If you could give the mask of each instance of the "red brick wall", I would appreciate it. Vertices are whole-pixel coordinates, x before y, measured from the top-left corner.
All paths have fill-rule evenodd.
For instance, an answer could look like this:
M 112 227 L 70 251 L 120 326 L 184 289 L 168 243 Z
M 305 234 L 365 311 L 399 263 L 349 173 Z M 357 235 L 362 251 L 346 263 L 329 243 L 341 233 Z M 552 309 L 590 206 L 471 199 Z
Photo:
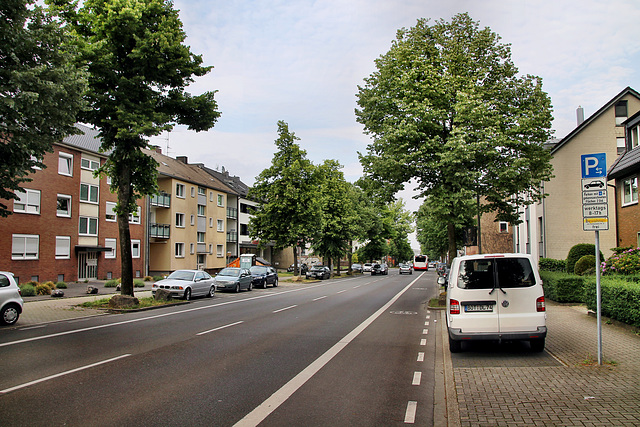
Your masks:
M 623 202 L 623 198 L 622 185 L 623 179 L 616 179 L 616 186 L 617 214 L 618 247 L 638 246 L 638 234 L 640 231 L 640 205 L 637 203 L 626 206 L 622 206 Z

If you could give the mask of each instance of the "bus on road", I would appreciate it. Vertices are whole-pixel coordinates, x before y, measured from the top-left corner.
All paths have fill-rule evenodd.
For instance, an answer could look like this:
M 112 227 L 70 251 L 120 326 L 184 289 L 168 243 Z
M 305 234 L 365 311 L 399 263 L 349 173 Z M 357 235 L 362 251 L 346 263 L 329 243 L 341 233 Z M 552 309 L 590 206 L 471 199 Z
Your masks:
M 415 255 L 413 261 L 413 266 L 414 270 L 418 271 L 419 270 L 427 271 L 428 269 L 428 257 L 425 255 Z

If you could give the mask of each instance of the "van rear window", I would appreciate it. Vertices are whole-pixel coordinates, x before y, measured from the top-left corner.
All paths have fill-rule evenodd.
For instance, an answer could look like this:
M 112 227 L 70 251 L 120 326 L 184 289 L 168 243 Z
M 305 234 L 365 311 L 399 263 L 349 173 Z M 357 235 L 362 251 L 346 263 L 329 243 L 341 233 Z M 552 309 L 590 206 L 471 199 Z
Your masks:
M 493 259 L 486 259 L 468 260 L 461 262 L 457 282 L 457 286 L 462 289 L 493 289 L 494 287 L 509 288 L 529 287 L 535 285 L 535 277 L 528 259 L 524 258 L 495 258 Z

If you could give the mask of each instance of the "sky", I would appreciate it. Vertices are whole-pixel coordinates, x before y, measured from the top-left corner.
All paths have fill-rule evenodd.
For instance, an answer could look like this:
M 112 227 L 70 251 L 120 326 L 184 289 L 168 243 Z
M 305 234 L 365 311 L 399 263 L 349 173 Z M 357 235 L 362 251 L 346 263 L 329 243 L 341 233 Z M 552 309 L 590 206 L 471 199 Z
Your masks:
M 212 168 L 224 168 L 250 186 L 260 172 L 271 165 L 279 120 L 285 121 L 312 162 L 317 165 L 328 159 L 337 159 L 342 165 L 345 178 L 352 183 L 363 174 L 357 152 L 365 153 L 370 142 L 354 114 L 359 85 L 376 70 L 374 60 L 388 51 L 398 29 L 413 27 L 419 18 L 450 21 L 455 14 L 466 12 L 483 28 L 488 27 L 511 46 L 512 58 L 520 73 L 540 76 L 552 102 L 554 138 L 563 138 L 576 127 L 576 108 L 581 105 L 587 118 L 628 86 L 640 91 L 640 0 L 283 0 L 282 0 L 174 0 L 187 35 L 186 43 L 195 54 L 202 55 L 203 64 L 215 67 L 210 73 L 197 79 L 187 90 L 194 95 L 215 90 L 221 117 L 211 131 L 195 133 L 181 126 L 150 141 L 171 157 L 187 156 L 190 163 L 202 163 Z M 421 201 L 412 199 L 413 185 L 408 185 L 400 195 L 409 211 L 417 211 Z M 414 248 L 419 249 L 413 234 L 410 239 Z

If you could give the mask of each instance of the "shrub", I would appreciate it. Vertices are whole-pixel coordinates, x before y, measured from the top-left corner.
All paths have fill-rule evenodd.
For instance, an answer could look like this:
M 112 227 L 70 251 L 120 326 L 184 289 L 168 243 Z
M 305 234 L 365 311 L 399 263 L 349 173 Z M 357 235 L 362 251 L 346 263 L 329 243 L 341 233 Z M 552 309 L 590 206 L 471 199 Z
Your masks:
M 574 275 L 570 275 L 565 273 L 541 271 L 540 274 L 543 281 L 544 292 L 546 297 L 551 300 L 563 303 L 580 303 L 584 302 L 584 282 L 582 277 Z
M 153 281 L 159 281 L 164 279 L 166 277 L 164 276 L 153 276 Z
M 64 282 L 57 282 L 55 285 L 56 288 L 59 289 L 67 289 L 67 284 Z
M 601 315 L 629 324 L 636 327 L 640 327 L 640 283 L 631 282 L 622 277 L 608 276 L 604 276 L 601 280 Z M 585 301 L 588 308 L 595 311 L 597 309 L 596 282 L 595 277 L 590 277 L 585 279 Z
M 574 272 L 575 263 L 582 257 L 585 255 L 595 255 L 595 244 L 583 244 L 574 245 L 570 250 L 566 262 L 566 272 L 570 273 Z M 605 259 L 600 251 L 600 259 L 603 260 Z
M 595 270 L 596 259 L 594 255 L 585 255 L 578 260 L 575 264 L 574 269 L 574 274 L 581 276 L 588 272 L 590 269 Z
M 29 283 L 25 283 L 27 284 L 21 285 L 19 286 L 21 293 L 22 296 L 36 296 L 36 287 Z
M 38 284 L 36 287 L 36 291 L 37 295 L 50 295 L 52 290 L 52 288 L 45 283 L 46 284 Z
M 539 263 L 539 269 L 542 271 L 549 271 L 564 272 L 566 267 L 566 260 L 559 260 L 548 258 L 540 258 Z
M 105 282 L 104 286 L 107 287 L 111 288 L 112 287 L 117 287 L 118 283 L 119 285 L 119 280 L 115 279 L 112 279 Z
M 150 276 L 145 276 L 144 279 L 145 282 L 150 281 L 151 281 L 154 279 Z
M 134 287 L 140 288 L 138 287 L 144 287 L 145 285 L 144 281 L 140 279 L 134 279 L 133 284 L 134 282 Z
M 603 274 L 611 273 L 615 273 L 628 275 L 640 273 L 640 248 L 614 248 L 620 251 L 614 251 L 615 253 L 601 265 Z
M 48 282 L 43 283 L 53 290 L 54 289 L 56 289 L 56 285 L 51 281 L 46 281 Z

